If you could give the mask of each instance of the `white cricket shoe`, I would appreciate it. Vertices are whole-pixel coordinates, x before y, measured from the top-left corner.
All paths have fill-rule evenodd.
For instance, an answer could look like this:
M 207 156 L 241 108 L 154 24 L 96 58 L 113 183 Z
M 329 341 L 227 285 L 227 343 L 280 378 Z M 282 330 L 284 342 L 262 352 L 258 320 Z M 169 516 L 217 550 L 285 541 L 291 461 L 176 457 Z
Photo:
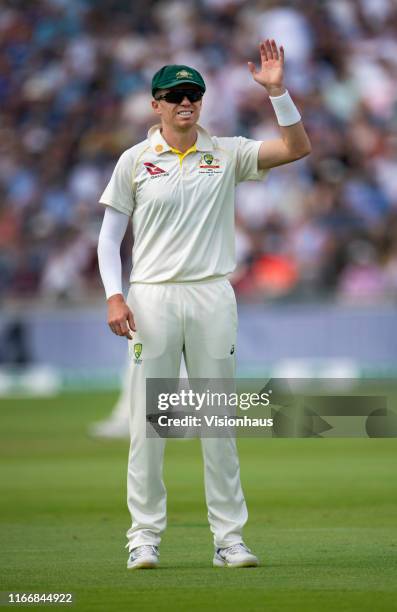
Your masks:
M 238 568 L 249 567 L 255 567 L 259 565 L 259 560 L 250 550 L 243 542 L 224 548 L 220 548 L 216 549 L 213 561 L 213 567 L 234 567 Z
M 158 548 L 153 545 L 142 545 L 133 549 L 130 554 L 127 564 L 127 569 L 149 569 L 156 568 L 158 564 L 159 560 L 159 555 Z

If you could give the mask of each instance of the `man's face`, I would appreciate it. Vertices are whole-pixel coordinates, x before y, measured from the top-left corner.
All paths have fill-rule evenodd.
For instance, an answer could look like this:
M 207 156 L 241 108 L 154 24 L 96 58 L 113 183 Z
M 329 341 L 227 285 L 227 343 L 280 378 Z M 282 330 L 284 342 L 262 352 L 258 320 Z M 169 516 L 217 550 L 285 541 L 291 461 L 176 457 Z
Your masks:
M 152 108 L 161 118 L 163 124 L 179 131 L 186 131 L 197 123 L 200 115 L 202 100 L 192 101 L 185 95 L 180 102 L 170 102 L 160 98 L 170 92 L 200 92 L 200 88 L 194 85 L 186 84 L 180 85 L 171 89 L 157 90 L 155 93 L 155 98 L 152 102 Z

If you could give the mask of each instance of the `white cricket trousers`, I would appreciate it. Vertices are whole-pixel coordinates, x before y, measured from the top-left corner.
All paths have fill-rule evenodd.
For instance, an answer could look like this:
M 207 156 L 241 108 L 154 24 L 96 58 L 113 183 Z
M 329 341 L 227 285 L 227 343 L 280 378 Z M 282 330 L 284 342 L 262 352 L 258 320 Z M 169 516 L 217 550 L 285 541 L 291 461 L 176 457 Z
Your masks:
M 163 462 L 165 438 L 146 438 L 146 378 L 179 378 L 181 358 L 183 352 L 189 378 L 235 378 L 235 350 L 237 327 L 237 311 L 234 291 L 228 280 L 220 279 L 208 282 L 184 283 L 132 284 L 126 301 L 134 314 L 137 331 L 129 345 L 131 383 L 132 387 L 130 421 L 131 442 L 129 456 L 127 486 L 128 507 L 132 518 L 132 526 L 127 532 L 129 550 L 144 544 L 158 545 L 166 526 L 166 491 L 163 480 Z M 210 528 L 213 534 L 215 547 L 227 547 L 242 541 L 242 530 L 248 518 L 246 505 L 240 481 L 239 463 L 235 439 L 229 438 L 206 438 L 201 440 L 204 463 L 205 492 Z M 137 342 L 142 344 L 142 351 L 139 359 L 134 358 L 134 346 Z

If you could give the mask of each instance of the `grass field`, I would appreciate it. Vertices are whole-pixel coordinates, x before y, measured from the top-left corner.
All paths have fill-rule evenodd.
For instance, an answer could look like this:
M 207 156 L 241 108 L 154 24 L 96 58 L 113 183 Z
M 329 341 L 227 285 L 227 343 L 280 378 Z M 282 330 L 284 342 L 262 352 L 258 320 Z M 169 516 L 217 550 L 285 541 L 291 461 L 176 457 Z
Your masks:
M 127 572 L 124 534 L 130 521 L 125 505 L 125 470 L 129 443 L 92 440 L 86 436 L 87 424 L 108 414 L 114 398 L 113 394 L 68 395 L 54 399 L 0 400 L 1 436 L 1 467 L 0 590 L 19 592 L 73 592 L 76 602 L 72 609 L 84 611 L 179 610 L 184 611 L 231 610 L 280 612 L 389 611 L 397 609 L 397 439 L 370 440 L 266 439 L 239 440 L 243 484 L 250 514 L 244 538 L 262 560 L 262 567 L 240 570 L 212 569 L 212 542 L 206 519 L 200 449 L 197 441 L 168 441 L 165 476 L 168 492 L 168 528 L 161 545 L 161 567 L 154 571 Z

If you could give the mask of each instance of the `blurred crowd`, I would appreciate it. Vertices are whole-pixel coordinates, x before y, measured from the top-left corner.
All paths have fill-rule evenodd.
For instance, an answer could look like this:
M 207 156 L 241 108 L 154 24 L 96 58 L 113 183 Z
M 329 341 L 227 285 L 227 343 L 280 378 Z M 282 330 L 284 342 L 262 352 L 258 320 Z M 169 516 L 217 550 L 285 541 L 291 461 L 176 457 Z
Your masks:
M 289 1 L 194 0 L 1 0 L 0 11 L 0 300 L 33 297 L 74 302 L 91 296 L 104 297 L 96 262 L 96 244 L 103 212 L 97 201 L 121 152 L 146 137 L 148 127 L 157 122 L 150 108 L 150 83 L 153 73 L 166 63 L 183 63 L 199 68 L 208 84 L 200 123 L 215 135 L 242 135 L 260 140 L 277 137 L 275 118 L 265 92 L 251 78 L 246 61 L 259 61 L 258 42 L 270 36 L 286 48 L 286 83 L 302 114 L 314 148 L 311 156 L 288 166 L 271 170 L 265 183 L 244 183 L 237 188 L 237 269 L 233 280 L 240 299 L 336 299 L 356 303 L 397 300 L 397 7 L 394 0 L 300 0 Z M 122 248 L 127 280 L 131 237 L 126 237 Z

